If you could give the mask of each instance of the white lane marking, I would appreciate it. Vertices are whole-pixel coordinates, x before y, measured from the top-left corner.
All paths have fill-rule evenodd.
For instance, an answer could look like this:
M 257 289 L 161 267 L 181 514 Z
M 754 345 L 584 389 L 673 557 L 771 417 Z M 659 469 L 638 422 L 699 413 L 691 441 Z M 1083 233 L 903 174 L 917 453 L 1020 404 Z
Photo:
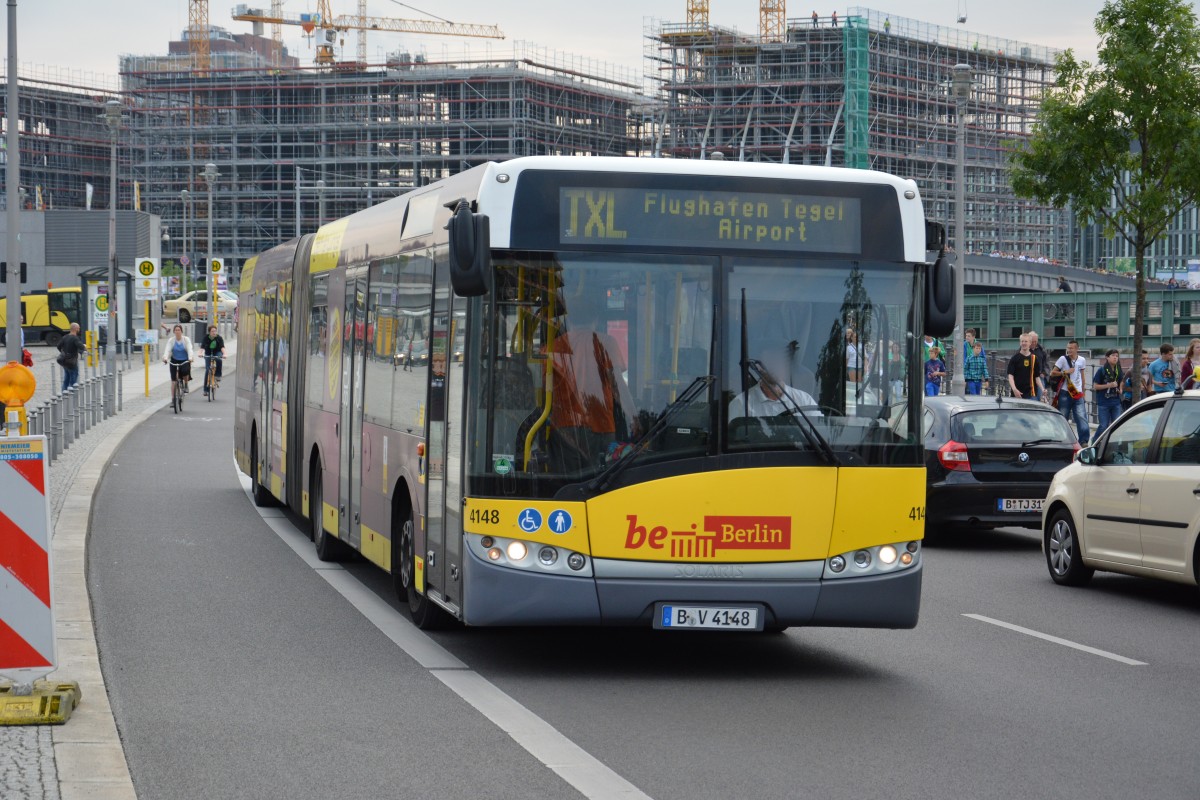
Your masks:
M 1103 650 L 999 620 L 981 615 L 968 613 L 961 616 L 966 617 L 1021 633 L 1050 642 L 1132 666 L 1145 666 L 1149 663 L 1132 659 Z
M 652 800 L 648 795 L 566 737 L 551 725 L 466 665 L 363 585 L 344 569 L 316 560 L 310 542 L 288 520 L 272 516 L 262 518 L 278 536 L 369 621 L 408 655 L 456 694 L 511 737 L 516 743 L 586 797 L 595 800 Z M 237 471 L 243 490 L 252 503 L 249 477 Z M 261 515 L 263 510 L 253 506 Z
M 588 798 L 650 799 L 643 792 L 607 767 L 535 714 L 472 670 L 454 670 L 434 669 L 433 675 L 509 735 L 521 746 Z

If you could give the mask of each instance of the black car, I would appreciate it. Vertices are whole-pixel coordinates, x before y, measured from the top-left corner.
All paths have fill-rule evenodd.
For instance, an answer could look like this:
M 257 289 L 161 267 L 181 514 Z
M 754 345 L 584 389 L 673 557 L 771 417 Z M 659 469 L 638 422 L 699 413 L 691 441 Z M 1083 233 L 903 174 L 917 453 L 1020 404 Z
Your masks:
M 1072 427 L 1060 412 L 1040 402 L 1007 398 L 944 395 L 924 398 L 923 425 L 927 469 L 926 538 L 934 538 L 958 526 L 985 529 L 1006 526 L 1040 528 L 1043 502 L 1054 474 L 1071 463 L 1080 448 Z

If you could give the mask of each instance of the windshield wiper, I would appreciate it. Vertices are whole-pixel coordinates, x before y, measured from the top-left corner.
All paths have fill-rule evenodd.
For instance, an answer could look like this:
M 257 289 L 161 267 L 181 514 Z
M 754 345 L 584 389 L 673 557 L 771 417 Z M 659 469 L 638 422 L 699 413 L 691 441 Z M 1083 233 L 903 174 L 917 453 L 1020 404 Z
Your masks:
M 1036 445 L 1050 443 L 1060 443 L 1060 440 L 1053 438 L 1042 438 L 1022 443 L 1021 447 L 1030 447 Z
M 811 419 L 803 410 L 787 393 L 785 387 L 780 386 L 779 397 L 786 409 L 782 415 L 791 419 L 798 428 L 810 447 L 821 454 L 830 465 L 839 465 L 840 461 L 828 442 L 821 434 Z M 778 384 L 758 359 L 746 359 L 746 366 L 756 381 L 761 383 Z
M 654 424 L 630 445 L 631 450 L 613 463 L 587 484 L 588 491 L 595 492 L 604 489 L 614 478 L 634 461 L 644 451 L 655 436 L 665 428 L 670 419 L 699 395 L 702 389 L 707 389 L 715 380 L 715 375 L 703 375 L 694 379 L 675 401 L 668 405 L 660 415 Z

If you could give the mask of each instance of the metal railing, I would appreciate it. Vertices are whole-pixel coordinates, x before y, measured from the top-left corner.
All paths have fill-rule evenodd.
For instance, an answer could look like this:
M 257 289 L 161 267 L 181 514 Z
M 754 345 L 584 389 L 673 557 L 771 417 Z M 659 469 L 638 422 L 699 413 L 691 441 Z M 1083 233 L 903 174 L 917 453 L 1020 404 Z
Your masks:
M 62 377 L 58 365 L 51 364 L 50 383 L 53 389 L 51 396 L 40 404 L 26 409 L 28 434 L 47 436 L 47 456 L 50 464 L 54 463 L 72 444 L 106 419 L 123 411 L 124 375 L 132 366 L 132 355 L 135 345 L 132 340 L 123 340 L 110 344 L 117 348 L 117 374 L 108 373 L 107 364 L 97 346 L 90 354 L 97 366 L 90 366 L 86 353 L 80 357 L 78 381 L 66 390 L 61 390 Z

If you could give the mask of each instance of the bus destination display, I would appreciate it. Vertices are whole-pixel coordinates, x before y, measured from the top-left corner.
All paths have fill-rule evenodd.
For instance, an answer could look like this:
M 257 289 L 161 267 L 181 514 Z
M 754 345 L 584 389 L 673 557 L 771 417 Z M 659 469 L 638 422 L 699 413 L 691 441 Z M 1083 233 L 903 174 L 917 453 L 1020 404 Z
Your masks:
M 560 189 L 560 243 L 573 245 L 674 246 L 752 249 L 853 254 L 861 253 L 861 202 L 858 198 L 667 189 L 570 187 Z

